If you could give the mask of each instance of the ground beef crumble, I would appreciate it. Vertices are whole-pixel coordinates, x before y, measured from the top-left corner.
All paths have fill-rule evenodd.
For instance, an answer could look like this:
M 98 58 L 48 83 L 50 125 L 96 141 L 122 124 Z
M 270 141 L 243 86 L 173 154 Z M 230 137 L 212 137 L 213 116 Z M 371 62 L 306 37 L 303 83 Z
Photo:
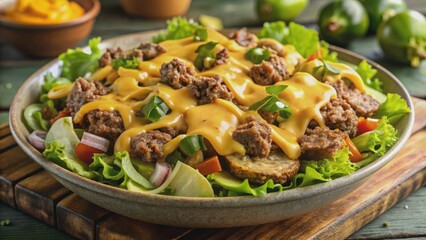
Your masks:
M 352 108 L 356 113 L 357 117 L 370 117 L 378 110 L 380 103 L 372 97 L 364 93 L 362 93 L 353 85 L 348 86 L 343 80 L 339 80 L 333 83 L 326 82 L 335 88 L 337 93 L 339 97 L 343 98 Z
M 256 35 L 247 31 L 247 28 L 243 28 L 239 30 L 230 34 L 229 37 L 230 39 L 234 39 L 240 46 L 247 47 L 252 47 L 256 46 L 257 42 L 258 39 L 257 39 Z
M 167 84 L 173 88 L 178 89 L 182 88 L 191 84 L 194 78 L 195 72 L 192 68 L 188 67 L 183 61 L 177 58 L 174 58 L 171 62 L 162 64 L 160 71 L 161 79 L 161 81 Z
M 274 55 L 267 61 L 263 61 L 259 64 L 254 64 L 248 74 L 256 84 L 263 85 L 272 85 L 277 82 L 285 80 L 290 78 L 290 73 L 287 71 L 286 64 L 283 58 L 278 56 Z
M 307 129 L 304 136 L 303 136 L 298 139 L 301 149 L 301 159 L 312 160 L 320 160 L 324 159 L 329 158 L 335 154 L 339 149 L 343 148 L 344 139 L 347 135 L 343 132 L 337 129 L 331 131 L 328 127 L 326 128 L 316 127 L 313 129 Z
M 149 60 L 154 58 L 161 54 L 166 52 L 166 49 L 160 45 L 158 44 L 152 43 L 148 41 L 143 41 L 138 48 L 139 49 L 140 49 L 143 55 L 143 59 L 145 60 Z
M 262 157 L 267 157 L 271 151 L 272 135 L 271 127 L 266 123 L 264 121 L 252 116 L 250 116 L 245 119 L 245 123 L 239 125 L 232 135 L 235 140 L 241 143 L 245 148 L 248 155 Z
M 137 135 L 131 138 L 131 144 L 130 155 L 143 161 L 148 162 L 154 162 L 162 158 L 164 155 L 162 148 L 164 144 L 172 139 L 172 136 L 168 133 L 157 130 L 151 130 L 153 131 L 148 131 Z
M 89 82 L 81 77 L 76 80 L 72 89 L 66 100 L 67 104 L 67 107 L 69 111 L 71 116 L 74 117 L 76 112 L 85 104 L 99 99 L 103 95 L 109 94 L 109 89 L 96 81 Z
M 83 128 L 87 130 L 88 132 L 107 139 L 112 142 L 111 147 L 113 144 L 120 135 L 124 131 L 124 127 L 122 118 L 119 112 L 114 110 L 110 111 L 95 110 L 90 112 L 85 116 L 82 124 Z
M 215 75 L 211 77 L 202 76 L 195 78 L 192 83 L 188 87 L 188 89 L 193 96 L 198 99 L 198 103 L 199 105 L 203 104 L 212 103 L 218 98 L 226 100 L 231 101 L 234 97 L 222 79 L 219 75 Z
M 342 131 L 347 133 L 350 137 L 354 137 L 357 132 L 357 125 L 358 119 L 355 112 L 351 107 L 344 99 L 338 97 L 332 99 L 324 106 L 320 110 L 321 114 L 325 121 L 325 125 L 332 129 L 338 129 Z M 311 127 L 314 124 L 310 124 Z

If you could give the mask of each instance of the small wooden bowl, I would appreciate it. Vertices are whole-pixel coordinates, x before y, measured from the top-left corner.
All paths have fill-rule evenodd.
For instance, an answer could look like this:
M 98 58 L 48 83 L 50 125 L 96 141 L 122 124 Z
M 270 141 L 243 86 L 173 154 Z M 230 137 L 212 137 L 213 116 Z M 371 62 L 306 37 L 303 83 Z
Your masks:
M 84 39 L 89 35 L 92 30 L 95 19 L 100 10 L 100 3 L 96 0 L 72 0 L 84 8 L 85 14 L 77 19 L 57 24 L 25 24 L 12 21 L 0 17 L 0 29 L 2 38 L 21 52 L 27 55 L 37 57 L 54 57 L 65 51 L 69 48 L 74 48 Z
M 187 11 L 190 5 L 191 0 L 121 0 L 122 7 L 126 13 L 133 16 L 151 18 L 170 18 L 176 16 L 184 15 Z

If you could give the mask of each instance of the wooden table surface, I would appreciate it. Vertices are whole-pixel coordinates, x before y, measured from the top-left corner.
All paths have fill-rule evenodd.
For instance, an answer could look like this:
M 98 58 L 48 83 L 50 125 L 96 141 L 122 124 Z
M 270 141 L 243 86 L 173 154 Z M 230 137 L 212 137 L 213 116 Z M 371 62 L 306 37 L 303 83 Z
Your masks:
M 363 239 L 404 238 L 426 238 L 426 187 L 422 188 L 352 235 L 349 239 Z M 32 59 L 20 54 L 9 45 L 0 40 L 0 124 L 7 122 L 9 106 L 17 90 L 26 78 L 51 59 Z M 120 7 L 119 0 L 100 0 L 102 8 L 101 13 L 98 17 L 91 36 L 100 36 L 105 39 L 120 35 L 162 28 L 166 25 L 164 20 L 137 19 L 126 16 Z M 257 21 L 254 9 L 254 0 L 235 0 L 231 1 L 219 0 L 214 1 L 202 0 L 193 0 L 187 16 L 191 18 L 196 18 L 201 14 L 213 15 L 222 18 L 225 27 L 258 27 L 262 24 Z M 416 69 L 394 65 L 383 59 L 380 49 L 373 35 L 355 41 L 348 46 L 349 49 L 382 64 L 397 76 L 409 90 L 412 95 L 422 98 L 426 98 L 426 62 L 422 63 L 420 67 Z M 0 226 L 0 239 L 23 239 L 30 232 L 33 239 L 72 239 L 71 237 L 1 203 L 0 204 L 0 221 L 7 218 L 13 223 L 9 226 Z M 328 1 L 312 0 L 310 5 L 297 21 L 314 28 L 319 8 Z M 426 14 L 426 0 L 406 0 L 410 7 Z M 383 227 L 386 221 L 388 227 Z M 80 44 L 85 45 L 87 40 Z

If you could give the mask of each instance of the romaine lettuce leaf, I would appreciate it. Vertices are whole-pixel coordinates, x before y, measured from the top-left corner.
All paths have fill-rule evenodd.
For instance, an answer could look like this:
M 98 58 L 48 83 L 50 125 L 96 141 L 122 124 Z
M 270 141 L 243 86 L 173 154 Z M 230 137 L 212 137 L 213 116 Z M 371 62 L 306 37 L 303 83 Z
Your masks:
M 78 158 L 75 154 L 75 149 L 80 141 L 74 131 L 73 125 L 71 117 L 66 117 L 59 119 L 55 122 L 47 133 L 45 142 L 46 144 L 46 150 L 42 153 L 47 159 L 56 163 L 60 165 L 81 176 L 92 179 L 96 179 L 96 175 L 89 168 L 88 164 L 78 159 Z
M 94 154 L 93 158 L 93 162 L 89 165 L 90 169 L 98 173 L 100 177 L 100 181 L 113 185 L 119 185 L 124 179 L 124 171 L 122 168 L 120 160 L 123 154 L 119 152 L 112 156 L 109 156 L 105 154 Z
M 284 40 L 288 34 L 288 29 L 286 26 L 285 22 L 281 21 L 277 21 L 275 22 L 266 22 L 264 23 L 262 28 L 258 35 L 259 38 L 272 38 L 282 43 L 286 40 Z
M 284 44 L 290 44 L 294 45 L 298 52 L 305 58 L 316 52 L 319 46 L 319 39 L 318 32 L 313 29 L 309 29 L 301 25 L 297 24 L 291 21 L 289 25 L 289 32 L 288 36 L 284 40 Z
M 377 72 L 377 70 L 372 68 L 373 67 L 369 64 L 368 64 L 366 60 L 364 60 L 357 66 L 356 71 L 360 76 L 366 85 L 380 92 L 383 92 L 383 82 L 381 82 L 378 78 L 374 78 Z
M 380 119 L 379 124 L 375 130 L 362 134 L 352 139 L 352 141 L 361 153 L 368 153 L 368 155 L 363 161 L 356 163 L 357 168 L 367 165 L 371 162 L 380 157 L 384 155 L 396 142 L 398 140 L 397 131 L 389 122 L 388 118 L 385 116 Z
M 151 40 L 155 43 L 158 43 L 166 40 L 179 39 L 187 37 L 192 36 L 195 31 L 199 29 L 203 29 L 203 27 L 197 23 L 192 20 L 193 19 L 188 20 L 184 18 L 180 17 L 175 17 L 167 22 L 167 29 L 162 31 L 156 35 L 153 36 Z
M 102 55 L 102 53 L 98 46 L 102 38 L 96 37 L 98 38 L 92 38 L 89 42 L 89 46 L 92 53 L 87 53 L 83 52 L 81 48 L 72 49 L 68 49 L 67 52 L 60 55 L 59 58 L 63 63 L 61 76 L 70 80 L 75 81 L 79 77 L 83 77 L 87 73 L 91 73 L 95 71 L 99 68 L 99 60 Z
M 330 181 L 337 178 L 351 174 L 357 170 L 357 168 L 349 159 L 349 148 L 344 148 L 337 151 L 337 152 L 331 159 L 317 160 L 301 161 L 301 173 L 297 174 L 293 179 L 293 187 L 302 187 L 315 184 L 317 183 Z
M 260 38 L 272 38 L 284 44 L 290 44 L 294 45 L 297 51 L 305 58 L 316 52 L 319 46 L 319 37 L 317 31 L 310 29 L 298 24 L 291 22 L 287 28 L 285 23 L 281 21 L 277 21 L 279 22 L 265 23 L 264 24 L 258 36 Z
M 321 51 L 322 55 L 322 59 L 326 61 L 333 62 L 338 62 L 338 53 L 336 52 L 330 52 L 329 47 L 329 43 L 323 40 L 321 40 L 320 43 Z
M 374 115 L 373 117 L 378 118 L 385 116 L 388 118 L 390 124 L 394 124 L 398 122 L 398 120 L 404 116 L 406 114 L 411 112 L 411 110 L 408 106 L 407 102 L 399 95 L 394 93 L 389 93 L 388 92 L 386 101 L 382 104 L 380 106 L 378 110 Z
M 66 146 L 58 142 L 54 141 L 46 144 L 46 148 L 43 154 L 47 159 L 81 176 L 91 179 L 95 179 L 97 178 L 96 174 L 88 168 L 87 164 L 78 159 L 74 154 L 69 154 Z

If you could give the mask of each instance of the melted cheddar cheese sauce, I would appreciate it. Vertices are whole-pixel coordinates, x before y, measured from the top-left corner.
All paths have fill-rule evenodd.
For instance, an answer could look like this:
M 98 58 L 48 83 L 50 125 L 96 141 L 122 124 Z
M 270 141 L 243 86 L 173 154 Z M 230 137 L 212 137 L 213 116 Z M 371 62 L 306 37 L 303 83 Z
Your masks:
M 212 103 L 198 106 L 197 101 L 189 92 L 187 88 L 183 88 L 176 90 L 160 82 L 160 66 L 177 58 L 183 60 L 187 65 L 195 69 L 193 62 L 196 56 L 195 50 L 202 44 L 207 42 L 196 42 L 190 37 L 178 40 L 171 40 L 160 43 L 168 51 L 151 60 L 141 62 L 138 70 L 119 68 L 117 71 L 108 66 L 99 70 L 91 78 L 95 80 L 106 79 L 112 83 L 112 93 L 101 97 L 99 101 L 91 102 L 81 107 L 74 119 L 75 123 L 79 123 L 85 114 L 93 110 L 117 110 L 122 117 L 125 129 L 116 142 L 114 147 L 114 151 L 130 151 L 130 138 L 143 132 L 169 126 L 185 132 L 165 144 L 163 150 L 165 156 L 174 151 L 185 136 L 191 134 L 200 134 L 209 141 L 220 155 L 227 155 L 235 153 L 245 155 L 245 147 L 232 138 L 232 133 L 250 114 L 261 118 L 256 111 L 243 111 L 231 102 L 219 99 Z M 277 96 L 291 108 L 292 114 L 288 119 L 278 119 L 278 126 L 270 125 L 272 129 L 272 140 L 292 159 L 297 159 L 300 155 L 300 147 L 296 139 L 303 135 L 310 121 L 314 120 L 324 127 L 324 120 L 318 110 L 337 94 L 332 87 L 317 80 L 311 75 L 317 61 L 306 62 L 296 51 L 293 46 L 284 46 L 284 58 L 290 71 L 293 76 L 289 79 L 276 84 L 289 86 Z M 216 52 L 227 47 L 230 57 L 227 63 L 202 72 L 196 71 L 196 76 L 207 76 L 220 75 L 229 89 L 234 95 L 236 100 L 242 105 L 249 106 L 267 97 L 266 87 L 255 84 L 247 74 L 254 64 L 244 58 L 247 49 L 217 32 L 208 30 L 209 41 L 217 41 Z M 149 100 L 154 95 L 160 96 L 172 111 L 156 122 L 151 122 L 135 115 Z M 353 70 L 342 64 L 334 64 L 343 72 L 336 78 L 348 78 L 361 90 L 365 89 L 362 80 Z

